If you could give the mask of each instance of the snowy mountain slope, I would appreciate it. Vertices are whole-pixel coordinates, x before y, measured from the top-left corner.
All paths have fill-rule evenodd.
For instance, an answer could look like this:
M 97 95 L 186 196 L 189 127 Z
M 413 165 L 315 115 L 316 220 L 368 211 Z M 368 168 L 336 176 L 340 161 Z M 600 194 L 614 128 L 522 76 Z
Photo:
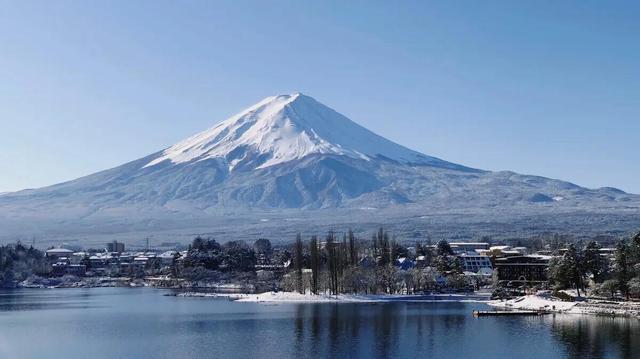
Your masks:
M 195 135 L 163 151 L 162 155 L 150 162 L 144 167 L 149 167 L 167 161 L 175 164 L 221 158 L 231 171 L 238 167 L 264 168 L 294 160 L 301 159 L 312 154 L 330 154 L 362 159 L 370 161 L 379 157 L 383 157 L 407 164 L 420 164 L 451 168 L 464 169 L 464 167 L 415 152 L 377 135 L 310 97 L 297 93 L 292 94 L 269 97 L 244 111 L 222 122 L 213 128 Z
M 502 213 L 517 215 L 541 213 L 594 210 L 614 213 L 640 209 L 640 197 L 610 188 L 588 189 L 563 181 L 508 172 L 492 172 L 469 168 L 413 151 L 375 134 L 308 96 L 294 94 L 270 97 L 211 128 L 164 150 L 120 166 L 71 181 L 43 188 L 0 195 L 0 238 L 4 228 L 28 228 L 46 220 L 51 228 L 66 228 L 91 224 L 91 228 L 109 228 L 113 231 L 124 231 L 140 223 L 156 223 L 161 217 L 176 226 L 187 225 L 195 218 L 212 219 L 227 215 L 239 216 L 257 210 L 275 213 L 293 209 L 317 210 L 318 216 L 325 216 L 332 209 L 377 211 L 381 219 L 385 211 L 403 212 L 399 208 L 411 209 L 412 213 L 462 210 L 480 213 L 497 209 Z

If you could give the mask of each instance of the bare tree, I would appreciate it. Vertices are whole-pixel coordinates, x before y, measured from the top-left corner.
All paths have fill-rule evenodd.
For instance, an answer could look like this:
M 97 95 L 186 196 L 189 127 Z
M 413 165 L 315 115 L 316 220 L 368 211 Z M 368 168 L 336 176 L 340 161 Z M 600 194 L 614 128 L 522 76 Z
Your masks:
M 320 271 L 320 259 L 318 245 L 317 237 L 313 236 L 310 241 L 309 245 L 310 261 L 310 266 L 312 271 L 311 286 L 311 292 L 314 294 L 318 294 L 318 287 Z
M 304 294 L 305 290 L 303 283 L 303 273 L 302 275 L 303 269 L 303 246 L 301 236 L 299 232 L 296 237 L 296 241 L 294 245 L 294 261 L 295 277 L 296 289 L 299 293 Z

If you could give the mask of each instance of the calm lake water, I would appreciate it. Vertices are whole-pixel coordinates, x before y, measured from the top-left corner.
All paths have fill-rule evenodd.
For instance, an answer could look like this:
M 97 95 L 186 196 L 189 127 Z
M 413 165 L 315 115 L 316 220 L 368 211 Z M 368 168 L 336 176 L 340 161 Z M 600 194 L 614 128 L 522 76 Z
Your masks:
M 144 288 L 98 288 L 90 289 L 28 290 L 0 291 L 0 358 L 306 358 L 324 357 L 345 358 L 427 357 L 432 358 L 552 358 L 570 357 L 593 358 L 640 358 L 640 320 L 563 315 L 535 317 L 475 318 L 470 313 L 475 309 L 486 309 L 483 304 L 467 303 L 310 304 L 285 304 L 271 305 L 233 302 L 219 299 L 163 296 L 166 291 Z

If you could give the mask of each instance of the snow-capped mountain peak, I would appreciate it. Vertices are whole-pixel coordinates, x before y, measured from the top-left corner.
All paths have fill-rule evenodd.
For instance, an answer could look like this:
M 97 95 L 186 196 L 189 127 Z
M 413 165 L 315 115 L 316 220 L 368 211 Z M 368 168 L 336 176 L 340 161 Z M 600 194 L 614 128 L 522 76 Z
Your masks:
M 347 156 L 367 160 L 380 156 L 403 163 L 438 165 L 448 167 L 449 163 L 408 149 L 379 136 L 312 98 L 299 93 L 267 97 L 254 105 L 211 128 L 193 136 L 163 151 L 158 157 L 147 163 L 145 167 L 153 166 L 166 161 L 176 164 L 181 163 L 214 159 L 226 162 L 231 172 L 240 163 L 251 163 L 253 168 L 263 168 L 302 158 L 312 154 L 330 154 Z
M 548 220 L 560 219 L 558 228 L 566 229 L 567 222 L 573 220 L 577 228 L 584 229 L 584 223 L 596 223 L 600 231 L 604 222 L 592 220 L 595 212 L 611 213 L 612 228 L 617 232 L 637 223 L 632 220 L 640 208 L 640 197 L 610 188 L 592 190 L 569 183 L 537 176 L 528 176 L 506 171 L 494 172 L 472 169 L 424 155 L 382 138 L 308 96 L 296 93 L 267 98 L 216 126 L 164 150 L 91 175 L 47 187 L 0 195 L 0 237 L 22 238 L 35 228 L 61 233 L 105 234 L 124 230 L 133 238 L 142 231 L 163 231 L 172 237 L 177 229 L 190 234 L 197 230 L 219 233 L 225 225 L 245 237 L 248 229 L 256 229 L 256 233 L 264 233 L 264 223 L 254 224 L 257 213 L 275 219 L 272 229 L 280 235 L 283 229 L 296 226 L 288 217 L 301 220 L 312 231 L 326 225 L 392 222 L 408 227 L 413 237 L 416 228 L 433 228 L 437 218 L 442 218 L 442 227 L 448 231 L 461 223 L 477 230 L 476 223 L 494 223 L 501 236 L 509 217 L 528 231 L 532 226 L 531 218 L 548 228 Z M 289 209 L 319 210 L 315 212 L 282 212 Z M 575 218 L 558 215 L 577 212 Z

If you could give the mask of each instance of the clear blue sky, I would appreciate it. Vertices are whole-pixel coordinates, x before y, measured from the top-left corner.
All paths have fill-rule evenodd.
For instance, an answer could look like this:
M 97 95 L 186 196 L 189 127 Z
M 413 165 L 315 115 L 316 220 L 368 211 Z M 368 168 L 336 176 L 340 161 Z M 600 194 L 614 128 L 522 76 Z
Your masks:
M 438 2 L 278 1 L 179 2 L 147 1 L 0 1 L 0 192 L 48 185 L 118 165 L 156 151 L 212 125 L 269 95 L 302 91 L 378 133 L 415 150 L 477 168 L 514 171 L 568 180 L 589 187 L 612 186 L 640 194 L 640 7 L 637 2 L 595 1 L 442 1 Z

